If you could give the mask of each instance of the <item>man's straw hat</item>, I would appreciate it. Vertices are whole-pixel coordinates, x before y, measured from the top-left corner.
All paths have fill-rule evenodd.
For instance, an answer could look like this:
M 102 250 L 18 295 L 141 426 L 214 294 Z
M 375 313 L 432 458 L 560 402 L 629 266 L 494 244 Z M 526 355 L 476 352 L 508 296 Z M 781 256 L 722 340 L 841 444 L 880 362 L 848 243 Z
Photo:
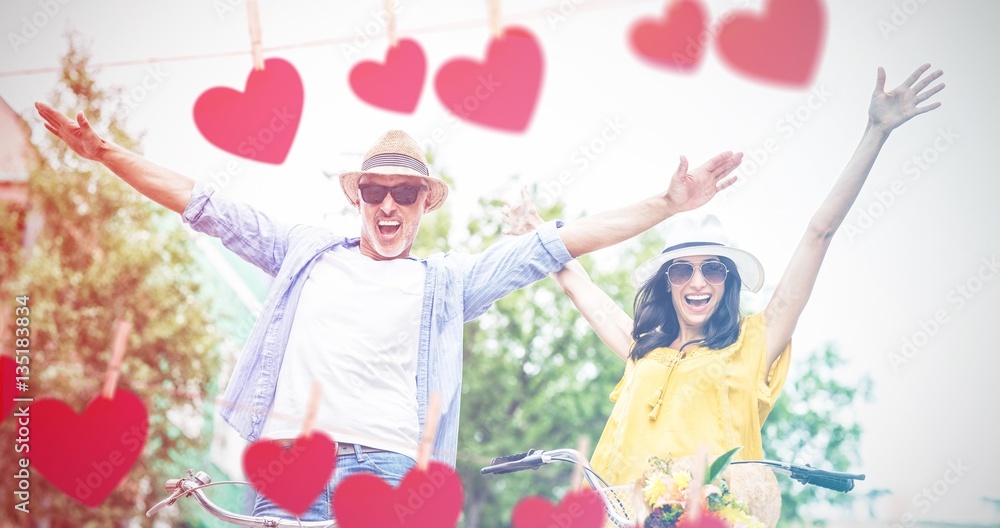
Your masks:
M 339 177 L 343 192 L 352 205 L 358 205 L 358 183 L 361 176 L 365 174 L 417 176 L 424 179 L 430 188 L 429 204 L 425 212 L 430 212 L 440 207 L 448 196 L 449 190 L 447 184 L 438 177 L 430 175 L 426 158 L 418 143 L 404 132 L 397 130 L 389 130 L 366 153 L 360 171 L 342 173 Z

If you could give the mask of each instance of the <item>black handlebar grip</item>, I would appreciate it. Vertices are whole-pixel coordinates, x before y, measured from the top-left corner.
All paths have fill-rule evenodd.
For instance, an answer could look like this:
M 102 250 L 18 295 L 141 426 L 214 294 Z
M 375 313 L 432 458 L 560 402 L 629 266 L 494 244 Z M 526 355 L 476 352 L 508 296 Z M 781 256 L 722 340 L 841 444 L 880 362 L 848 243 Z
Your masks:
M 530 469 L 533 470 L 537 469 L 544 463 L 541 457 L 541 451 L 532 450 L 527 453 L 502 457 L 493 459 L 491 465 L 482 469 L 480 474 L 501 474 L 508 473 Z
M 850 491 L 854 488 L 855 484 L 854 480 L 850 479 L 823 476 L 814 474 L 805 476 L 791 477 L 803 484 L 813 485 L 845 493 Z
M 529 450 L 528 452 L 516 454 L 509 455 L 495 458 L 491 460 L 490 465 L 495 465 L 507 462 L 511 462 L 521 460 L 534 452 L 536 450 Z

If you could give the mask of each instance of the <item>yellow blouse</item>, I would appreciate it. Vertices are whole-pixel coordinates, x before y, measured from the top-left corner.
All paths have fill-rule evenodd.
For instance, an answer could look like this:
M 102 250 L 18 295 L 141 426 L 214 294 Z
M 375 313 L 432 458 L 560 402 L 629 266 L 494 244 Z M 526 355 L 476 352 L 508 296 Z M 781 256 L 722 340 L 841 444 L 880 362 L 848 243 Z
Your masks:
M 682 353 L 670 348 L 654 349 L 638 361 L 628 360 L 624 375 L 609 397 L 615 405 L 591 460 L 593 469 L 613 486 L 631 483 L 639 479 L 648 467 L 648 458 L 653 455 L 675 458 L 697 454 L 701 445 L 705 444 L 711 456 L 718 456 L 737 446 L 742 446 L 734 460 L 762 459 L 760 430 L 785 382 L 790 362 L 790 342 L 767 373 L 765 343 L 766 327 L 763 312 L 743 318 L 737 342 L 722 349 L 694 348 Z

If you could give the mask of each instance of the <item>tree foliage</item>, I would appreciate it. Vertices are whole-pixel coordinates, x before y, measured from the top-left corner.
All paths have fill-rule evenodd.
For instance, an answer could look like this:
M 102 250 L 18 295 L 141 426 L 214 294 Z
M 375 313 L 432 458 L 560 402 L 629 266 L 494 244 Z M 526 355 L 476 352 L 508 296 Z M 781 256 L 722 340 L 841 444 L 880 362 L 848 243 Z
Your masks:
M 138 194 L 102 166 L 78 157 L 47 132 L 35 145 L 38 161 L 29 172 L 30 209 L 43 215 L 44 225 L 27 253 L 21 250 L 22 209 L 0 203 L 0 225 L 4 256 L 0 306 L 13 315 L 13 295 L 30 295 L 31 324 L 30 396 L 59 399 L 80 412 L 99 392 L 108 363 L 114 323 L 118 318 L 133 322 L 117 387 L 135 392 L 145 403 L 149 418 L 149 437 L 141 457 L 117 489 L 97 508 L 88 508 L 67 497 L 36 472 L 32 472 L 30 514 L 22 515 L 14 509 L 12 493 L 0 494 L 0 523 L 4 526 L 51 526 L 102 527 L 152 525 L 141 513 L 163 496 L 162 482 L 184 472 L 177 460 L 187 454 L 204 452 L 211 434 L 200 433 L 202 412 L 218 366 L 209 308 L 199 293 L 198 270 L 191 255 L 188 236 L 176 217 Z M 140 150 L 139 140 L 125 129 L 126 110 L 118 91 L 100 88 L 88 66 L 89 51 L 71 34 L 58 87 L 47 101 L 71 117 L 83 110 L 100 134 L 127 149 Z M 15 473 L 12 450 L 0 458 L 0 474 L 9 476 Z M 0 437 L 15 438 L 13 419 L 0 425 Z M 67 449 L 73 449 L 74 431 L 67 431 Z
M 765 455 L 769 458 L 802 464 L 808 463 L 823 469 L 852 472 L 860 467 L 859 449 L 862 430 L 856 418 L 856 404 L 870 400 L 871 382 L 867 376 L 846 383 L 839 378 L 845 361 L 832 345 L 823 350 L 812 353 L 794 367 L 789 380 L 764 425 L 762 432 Z M 782 519 L 785 526 L 806 524 L 811 505 L 823 504 L 848 506 L 855 496 L 811 486 L 804 486 L 785 478 L 779 478 L 782 491 Z M 824 524 L 821 518 L 809 519 L 810 524 Z

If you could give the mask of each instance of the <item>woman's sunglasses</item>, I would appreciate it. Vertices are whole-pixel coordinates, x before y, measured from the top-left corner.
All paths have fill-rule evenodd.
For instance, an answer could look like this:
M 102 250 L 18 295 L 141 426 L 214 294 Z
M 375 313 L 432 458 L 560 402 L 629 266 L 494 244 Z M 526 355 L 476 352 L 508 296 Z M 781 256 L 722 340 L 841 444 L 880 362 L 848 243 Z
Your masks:
M 360 184 L 358 187 L 360 191 L 362 199 L 368 204 L 377 205 L 383 202 L 387 194 L 391 194 L 393 199 L 398 205 L 407 206 L 415 203 L 419 195 L 420 191 L 426 188 L 419 185 L 403 184 L 390 187 L 377 184 Z
M 666 273 L 668 280 L 672 285 L 677 287 L 685 285 L 692 279 L 696 266 L 688 262 L 675 262 L 668 267 Z M 706 261 L 701 263 L 698 267 L 702 275 L 707 282 L 714 285 L 719 285 L 724 283 L 729 271 L 725 264 L 720 261 Z

